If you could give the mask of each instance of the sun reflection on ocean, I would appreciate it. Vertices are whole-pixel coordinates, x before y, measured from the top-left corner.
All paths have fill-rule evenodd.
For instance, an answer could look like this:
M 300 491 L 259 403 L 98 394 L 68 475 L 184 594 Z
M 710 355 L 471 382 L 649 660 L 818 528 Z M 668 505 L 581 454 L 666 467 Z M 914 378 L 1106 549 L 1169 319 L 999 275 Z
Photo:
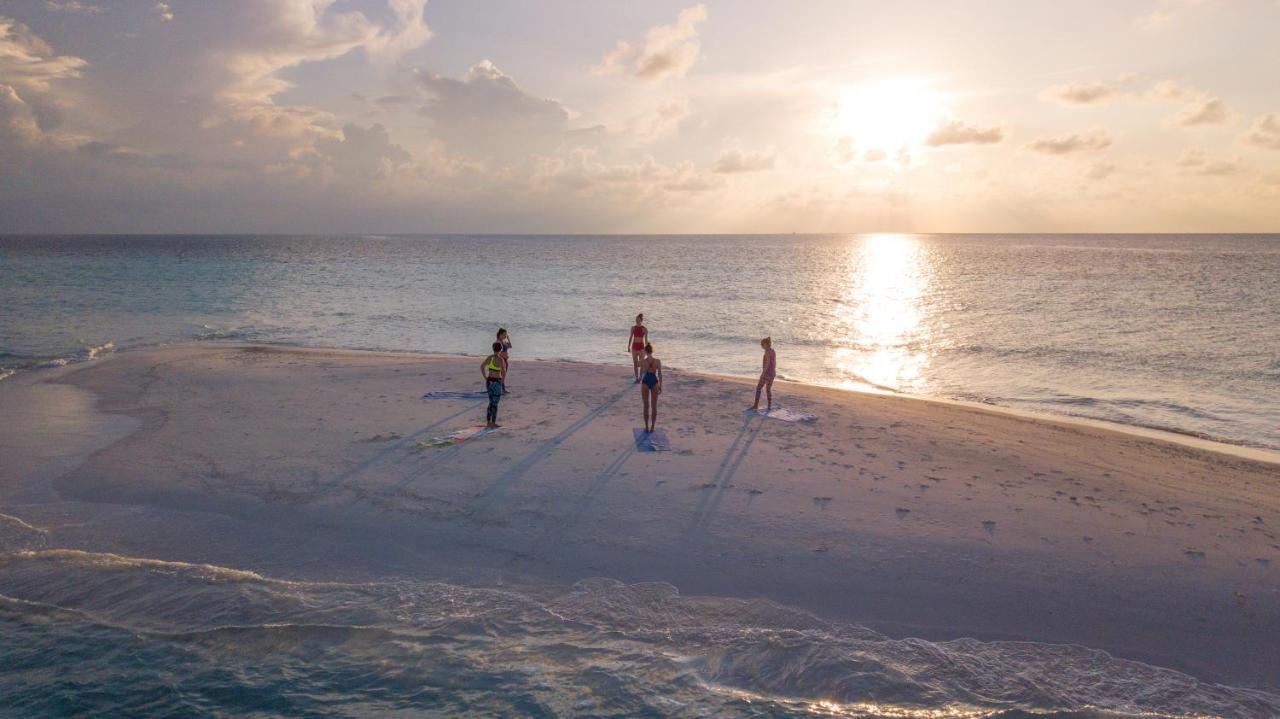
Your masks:
M 924 389 L 924 372 L 929 357 L 921 348 L 927 335 L 921 302 L 930 280 L 921 243 L 914 235 L 878 234 L 856 238 L 848 269 L 849 275 L 845 297 L 837 314 L 842 326 L 844 345 L 834 349 L 834 363 L 847 386 L 876 388 L 915 392 Z

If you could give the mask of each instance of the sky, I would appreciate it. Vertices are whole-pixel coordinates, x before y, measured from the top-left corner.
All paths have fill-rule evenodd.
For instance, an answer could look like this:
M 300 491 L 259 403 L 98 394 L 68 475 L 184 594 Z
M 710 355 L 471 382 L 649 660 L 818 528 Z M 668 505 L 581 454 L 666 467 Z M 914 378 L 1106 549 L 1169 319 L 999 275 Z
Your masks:
M 824 232 L 1280 232 L 1280 0 L 1114 0 L 1067 3 L 1009 0 L 859 2 L 855 0 L 596 1 L 582 0 L 0 0 L 0 233 L 744 233 Z

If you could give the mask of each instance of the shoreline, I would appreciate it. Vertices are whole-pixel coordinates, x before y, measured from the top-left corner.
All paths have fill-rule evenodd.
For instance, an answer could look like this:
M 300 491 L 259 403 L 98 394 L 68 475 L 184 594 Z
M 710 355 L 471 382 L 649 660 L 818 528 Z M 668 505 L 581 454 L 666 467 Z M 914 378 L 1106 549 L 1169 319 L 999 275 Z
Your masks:
M 1056 421 L 1071 425 L 1081 425 L 1234 456 L 1252 461 L 1280 464 L 1280 450 L 1238 441 L 1164 427 L 1118 422 L 1079 415 L 1024 409 L 970 400 L 911 394 L 874 386 L 853 387 L 789 379 L 780 374 L 777 382 L 817 389 L 936 403 L 1036 420 Z M 83 348 L 79 353 L 47 360 L 33 366 L 0 370 L 0 383 L 32 372 L 58 370 L 100 360 L 115 355 L 185 347 L 266 347 L 329 352 L 436 358 L 483 358 L 482 354 L 448 353 L 374 347 L 346 347 L 318 346 L 287 342 L 251 341 L 218 338 L 208 339 L 184 339 L 118 347 L 111 340 L 96 346 Z M 558 363 L 628 368 L 623 362 L 596 362 L 571 358 L 517 358 L 517 362 Z M 673 364 L 670 370 L 712 378 L 737 381 L 754 382 L 755 376 L 712 372 L 690 372 Z
M 54 527 L 42 513 L 91 515 L 122 534 L 52 529 L 49 540 L 73 548 L 150 557 L 215 564 L 280 576 L 417 575 L 463 567 L 474 577 L 522 576 L 559 585 L 598 575 L 626 582 L 667 581 L 688 595 L 767 598 L 833 619 L 934 640 L 969 637 L 1077 644 L 1235 684 L 1273 688 L 1260 628 L 1280 619 L 1279 548 L 1261 537 L 1280 522 L 1275 464 L 1054 417 L 1020 417 L 998 408 L 779 382 L 790 403 L 821 415 L 811 426 L 743 416 L 751 379 L 671 371 L 669 400 L 659 421 L 672 435 L 676 451 L 649 455 L 626 449 L 639 412 L 627 366 L 527 360 L 514 365 L 514 395 L 502 404 L 503 433 L 458 448 L 415 451 L 413 442 L 480 416 L 483 406 L 418 400 L 423 389 L 468 382 L 473 358 L 403 352 L 204 342 L 114 353 L 100 362 L 66 366 L 29 384 L 73 387 L 98 394 L 96 413 L 131 415 L 139 426 L 99 448 L 53 483 L 68 508 L 18 511 L 33 526 Z M 259 546 L 264 531 L 283 538 L 316 531 L 319 549 Z M 1152 607 L 1130 606 L 1134 593 L 1154 597 Z

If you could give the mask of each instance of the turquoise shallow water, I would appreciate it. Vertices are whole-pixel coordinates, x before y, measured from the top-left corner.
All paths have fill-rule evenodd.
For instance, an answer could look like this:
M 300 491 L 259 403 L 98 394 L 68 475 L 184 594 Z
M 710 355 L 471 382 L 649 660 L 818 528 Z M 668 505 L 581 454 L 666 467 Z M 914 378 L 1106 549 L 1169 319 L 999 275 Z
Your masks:
M 831 236 L 682 238 L 430 237 L 0 238 L 0 374 L 83 360 L 117 349 L 196 339 L 238 339 L 308 345 L 482 353 L 499 323 L 512 329 L 517 356 L 622 362 L 630 317 L 643 310 L 662 358 L 679 368 L 743 374 L 756 371 L 758 336 L 775 336 L 783 375 L 812 382 L 964 399 L 1166 428 L 1277 448 L 1280 320 L 1276 303 L 1280 237 L 1024 237 Z M 46 531 L 0 514 L 0 716 L 578 716 L 958 718 L 1280 717 L 1280 696 L 1219 685 L 1083 647 L 1029 643 L 898 639 L 766 601 L 682 596 L 670 586 L 590 579 L 565 588 L 480 586 L 410 577 L 344 582 L 287 580 L 235 568 L 159 561 L 171 548 L 131 541 L 137 556 L 49 549 Z
M 0 554 L 0 654 L 7 662 L 0 716 L 375 716 L 858 717 L 864 719 L 1190 717 L 1272 717 L 1280 713 L 1280 697 L 1263 692 L 1225 687 L 1085 648 L 1018 642 L 896 640 L 855 625 L 834 623 L 768 601 L 681 597 L 669 584 L 627 585 L 604 579 L 586 580 L 562 591 L 522 591 L 507 587 L 465 587 L 442 582 L 400 581 L 353 583 L 283 581 L 239 570 L 74 551 L 40 550 Z
M 850 388 L 871 387 L 1161 428 L 1274 449 L 1280 442 L 1280 236 L 963 236 L 853 235 L 849 236 L 577 237 L 0 237 L 0 373 L 81 358 L 110 349 L 196 338 L 225 338 L 343 347 L 483 354 L 497 326 L 511 329 L 517 356 L 626 363 L 626 332 L 636 312 L 644 312 L 659 355 L 672 367 L 735 374 L 758 372 L 760 336 L 774 336 L 783 377 Z

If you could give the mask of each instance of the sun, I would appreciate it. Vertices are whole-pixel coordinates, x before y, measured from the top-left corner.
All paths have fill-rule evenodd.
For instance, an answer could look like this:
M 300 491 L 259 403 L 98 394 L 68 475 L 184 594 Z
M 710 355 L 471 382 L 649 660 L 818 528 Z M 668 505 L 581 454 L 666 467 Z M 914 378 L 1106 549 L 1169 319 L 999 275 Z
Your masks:
M 848 138 L 859 152 L 883 155 L 896 153 L 921 142 L 938 124 L 945 114 L 941 99 L 924 81 L 907 78 L 895 78 L 876 81 L 849 89 L 840 99 L 832 128 L 839 138 Z

